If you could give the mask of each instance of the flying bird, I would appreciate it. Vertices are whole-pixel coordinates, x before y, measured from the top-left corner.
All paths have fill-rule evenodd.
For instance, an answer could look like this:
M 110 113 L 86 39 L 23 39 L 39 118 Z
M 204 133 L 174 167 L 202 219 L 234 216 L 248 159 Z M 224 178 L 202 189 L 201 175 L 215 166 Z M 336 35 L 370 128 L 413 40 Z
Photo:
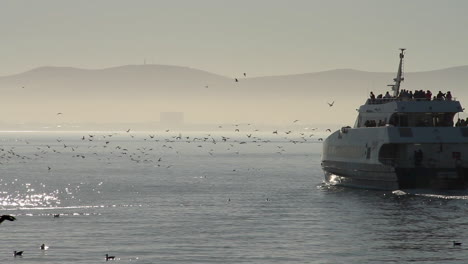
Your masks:
M 57 114 L 57 115 L 61 115 L 64 114 L 60 112 L 58 113 Z
M 244 77 L 246 77 L 246 73 L 243 73 Z
M 326 129 L 326 131 L 331 132 L 331 129 Z
M 129 133 L 131 129 L 129 129 L 125 132 Z
M 11 221 L 15 221 L 16 219 L 15 217 L 8 215 L 4 215 L 0 216 L 0 223 L 1 223 L 6 220 Z
M 332 107 L 334 105 L 334 101 L 331 103 L 329 103 L 327 102 L 330 107 Z
M 293 123 L 295 123 L 299 121 L 300 120 L 294 120 Z
M 235 78 L 235 82 L 238 82 L 238 80 L 239 79 Z

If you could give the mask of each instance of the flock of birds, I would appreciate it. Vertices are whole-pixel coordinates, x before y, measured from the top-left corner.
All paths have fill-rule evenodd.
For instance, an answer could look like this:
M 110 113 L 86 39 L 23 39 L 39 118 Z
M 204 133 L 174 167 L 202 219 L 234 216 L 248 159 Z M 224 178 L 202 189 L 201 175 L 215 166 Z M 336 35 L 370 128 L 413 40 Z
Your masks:
M 253 124 L 233 124 L 231 125 L 219 125 L 217 132 L 196 135 L 189 133 L 185 135 L 179 132 L 175 132 L 168 129 L 158 133 L 151 133 L 147 135 L 140 133 L 132 133 L 132 129 L 128 129 L 122 132 L 106 133 L 89 133 L 70 140 L 59 137 L 53 142 L 37 142 L 30 139 L 17 139 L 14 145 L 3 144 L 0 148 L 0 164 L 15 162 L 25 163 L 32 160 L 42 159 L 50 155 L 62 156 L 67 155 L 79 160 L 92 159 L 107 162 L 126 159 L 136 163 L 151 163 L 157 167 L 170 168 L 173 164 L 166 163 L 165 154 L 179 154 L 180 149 L 178 143 L 184 143 L 193 145 L 201 151 L 205 150 L 207 154 L 214 157 L 223 146 L 227 153 L 240 154 L 240 145 L 249 145 L 257 147 L 276 144 L 275 153 L 282 154 L 286 152 L 284 143 L 300 144 L 305 143 L 317 143 L 324 140 L 321 135 L 332 131 L 331 129 L 321 130 L 317 128 L 301 128 L 301 132 L 285 129 L 281 131 L 277 129 L 269 132 L 253 128 Z M 47 164 L 47 170 L 51 171 L 55 169 L 52 164 Z M 291 124 L 297 126 L 300 120 L 294 120 Z M 222 135 L 221 131 L 228 131 L 226 135 Z M 24 146 L 18 145 L 22 141 Z M 128 145 L 126 141 L 133 143 Z

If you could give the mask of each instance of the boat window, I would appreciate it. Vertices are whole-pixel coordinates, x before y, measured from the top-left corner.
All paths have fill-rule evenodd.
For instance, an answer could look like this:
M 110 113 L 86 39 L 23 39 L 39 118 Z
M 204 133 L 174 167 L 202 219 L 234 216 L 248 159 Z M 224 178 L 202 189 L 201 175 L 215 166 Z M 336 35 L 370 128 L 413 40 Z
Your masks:
M 453 118 L 456 113 L 394 113 L 390 118 L 389 124 L 396 126 L 403 127 L 449 127 L 453 126 Z

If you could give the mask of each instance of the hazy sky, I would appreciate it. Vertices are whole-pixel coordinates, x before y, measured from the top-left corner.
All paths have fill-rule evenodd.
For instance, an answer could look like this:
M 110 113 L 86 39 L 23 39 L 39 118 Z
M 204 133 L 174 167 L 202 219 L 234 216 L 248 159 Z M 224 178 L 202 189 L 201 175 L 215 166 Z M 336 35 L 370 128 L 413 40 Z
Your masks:
M 247 71 L 250 76 L 274 75 L 320 71 L 338 68 L 351 68 L 369 71 L 396 71 L 398 48 L 404 47 L 408 49 L 406 71 L 422 71 L 468 64 L 468 15 L 468 1 L 400 0 L 395 1 L 359 0 L 290 0 L 286 1 L 270 0 L 170 0 L 165 1 L 149 0 L 74 0 L 0 0 L 0 76 L 22 72 L 40 66 L 68 66 L 84 68 L 102 68 L 130 64 L 142 64 L 146 58 L 147 63 L 187 66 L 233 77 Z

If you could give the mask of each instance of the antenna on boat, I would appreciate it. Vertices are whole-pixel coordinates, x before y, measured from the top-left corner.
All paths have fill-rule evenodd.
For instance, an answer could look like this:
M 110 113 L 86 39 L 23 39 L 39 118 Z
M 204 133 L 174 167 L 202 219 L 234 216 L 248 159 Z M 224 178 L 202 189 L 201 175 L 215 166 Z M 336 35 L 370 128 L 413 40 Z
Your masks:
M 400 48 L 401 52 L 400 55 L 400 59 L 399 66 L 396 78 L 392 79 L 396 82 L 395 83 L 387 86 L 391 86 L 394 93 L 393 94 L 394 98 L 398 96 L 401 82 L 404 81 L 403 72 L 403 61 L 405 48 Z

